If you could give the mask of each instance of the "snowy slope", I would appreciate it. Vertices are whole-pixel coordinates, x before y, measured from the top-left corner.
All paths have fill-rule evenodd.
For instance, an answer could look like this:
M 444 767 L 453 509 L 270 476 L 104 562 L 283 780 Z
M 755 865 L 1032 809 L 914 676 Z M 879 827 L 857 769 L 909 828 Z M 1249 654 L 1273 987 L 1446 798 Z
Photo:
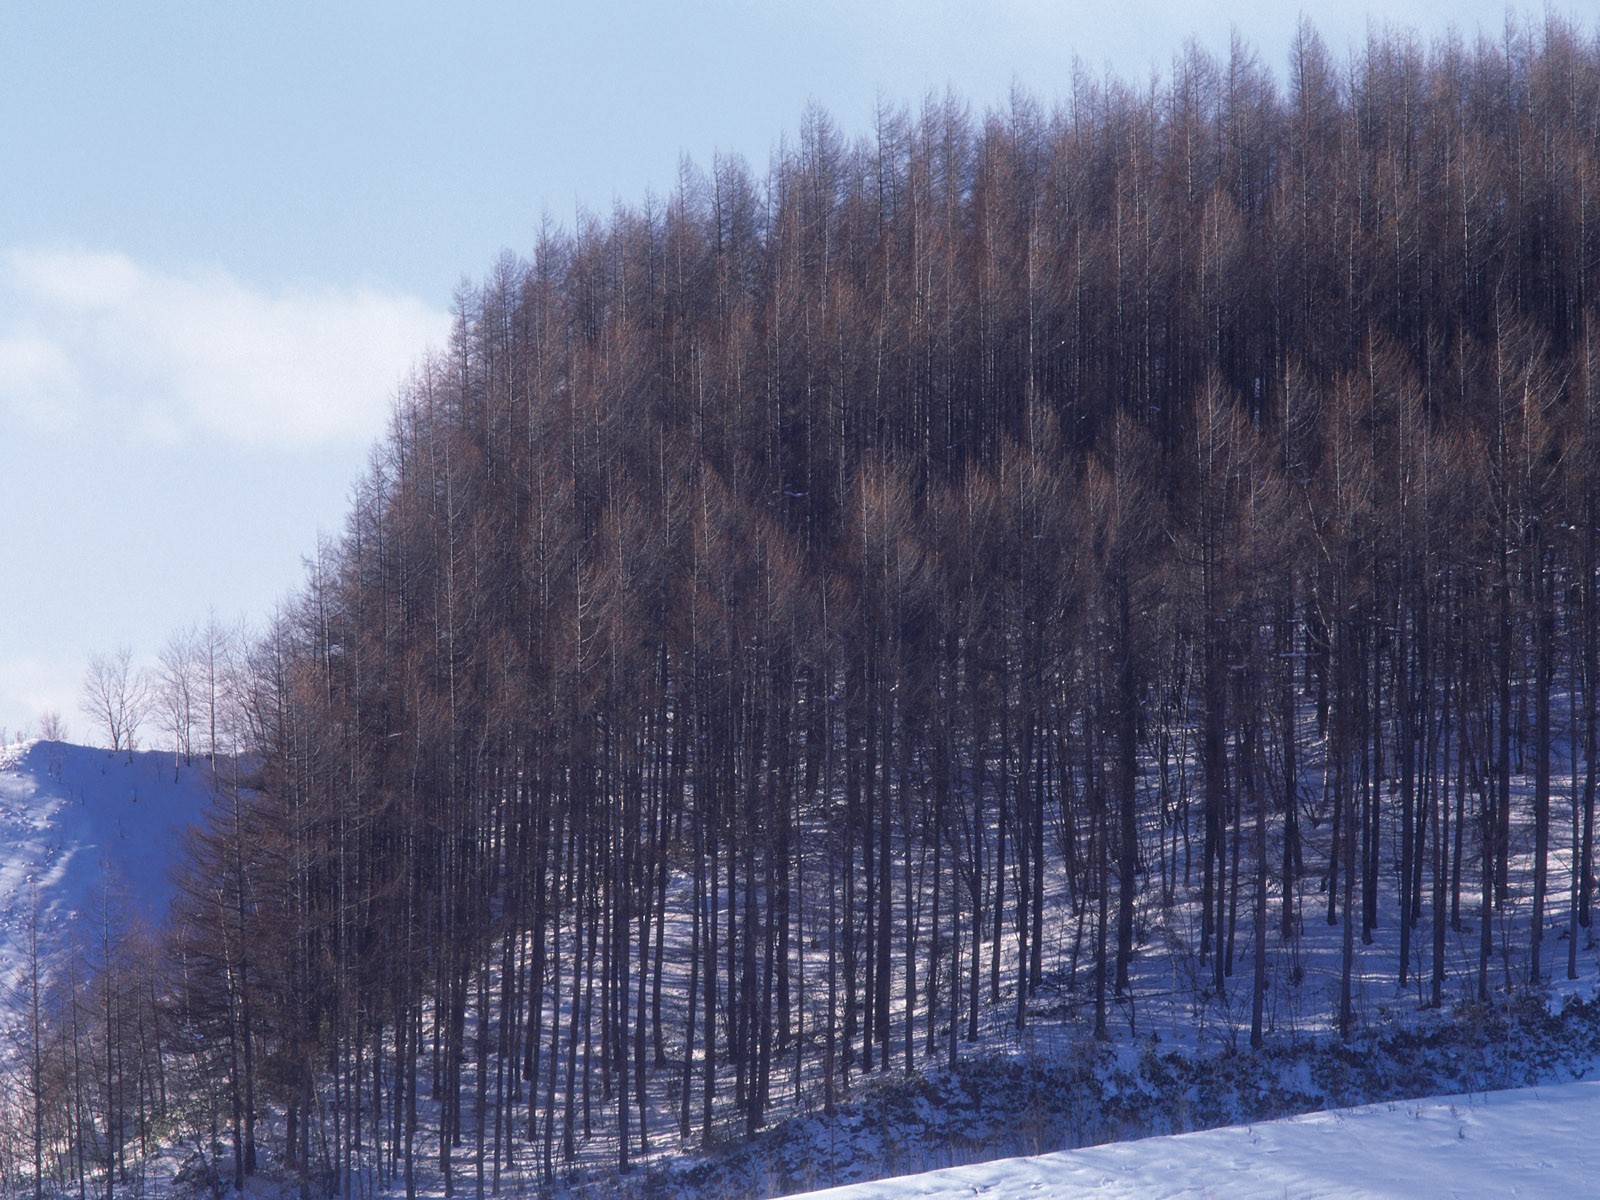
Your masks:
M 810 1193 L 825 1200 L 945 1200 L 982 1195 L 986 1200 L 1083 1196 L 1197 1200 L 1202 1197 L 1567 1197 L 1589 1194 L 1600 1174 L 1600 1080 L 1540 1088 L 1387 1103 L 1296 1117 L 1281 1121 L 1105 1145 L 1031 1158 L 1010 1159 Z
M 40 948 L 59 946 L 65 933 L 94 937 L 108 911 L 114 926 L 123 927 L 135 919 L 154 925 L 165 918 L 171 891 L 170 870 L 181 853 L 184 831 L 199 821 L 209 801 L 208 769 L 201 765 L 177 769 L 171 752 L 115 753 L 57 742 L 35 741 L 0 747 L 0 990 L 5 997 L 26 968 L 32 914 L 37 903 Z

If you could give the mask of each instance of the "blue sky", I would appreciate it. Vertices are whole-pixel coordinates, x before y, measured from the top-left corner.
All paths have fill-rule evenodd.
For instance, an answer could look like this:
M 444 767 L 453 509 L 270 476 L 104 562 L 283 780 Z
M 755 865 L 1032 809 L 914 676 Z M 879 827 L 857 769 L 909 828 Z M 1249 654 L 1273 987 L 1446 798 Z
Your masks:
M 173 630 L 215 613 L 259 624 L 295 588 L 320 533 L 337 534 L 350 492 L 409 364 L 444 336 L 452 290 L 487 271 L 501 250 L 526 253 L 540 224 L 671 192 L 684 156 L 706 166 L 716 152 L 743 154 L 759 172 L 811 102 L 822 105 L 849 136 L 869 131 L 878 101 L 913 104 L 950 86 L 981 114 L 1020 84 L 1047 104 L 1066 93 L 1074 64 L 1144 82 L 1191 39 L 1224 54 L 1234 28 L 1276 69 L 1304 12 L 1340 59 L 1386 22 L 1433 40 L 1453 22 L 1466 37 L 1499 36 L 1509 10 L 1499 2 L 1197 6 L 1163 2 L 689 0 L 667 3 L 197 3 L 99 4 L 81 0 L 7 0 L 0 13 L 0 537 L 0 728 L 14 734 L 53 707 L 80 739 L 92 735 L 76 704 L 87 655 L 127 645 L 148 661 Z M 1588 7 L 1558 2 L 1549 10 L 1575 18 Z

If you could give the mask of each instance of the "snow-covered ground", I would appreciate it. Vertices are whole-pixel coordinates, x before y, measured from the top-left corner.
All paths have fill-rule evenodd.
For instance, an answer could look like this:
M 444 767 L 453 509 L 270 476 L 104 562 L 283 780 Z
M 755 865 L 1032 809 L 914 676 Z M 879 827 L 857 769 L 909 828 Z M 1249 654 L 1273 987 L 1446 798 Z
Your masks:
M 182 855 L 185 832 L 199 821 L 209 801 L 209 771 L 202 763 L 180 767 L 170 752 L 115 752 L 41 740 L 0 747 L 0 995 L 9 997 L 28 966 L 30 938 L 36 914 L 40 954 L 60 953 L 66 933 L 92 945 L 108 920 L 115 931 L 136 921 L 154 926 L 164 920 L 172 889 L 170 872 Z
M 1109 1144 L 1035 1157 L 1009 1159 L 806 1194 L 829 1200 L 1015 1200 L 1083 1196 L 1198 1200 L 1203 1197 L 1567 1197 L 1589 1194 L 1600 1174 L 1600 1080 L 1545 1087 L 1385 1103 L 1193 1133 Z
M 756 1196 L 822 1182 L 1069 1145 L 1086 1147 L 1032 1158 L 1011 1158 L 807 1194 L 843 1199 L 975 1196 L 1417 1196 L 1579 1195 L 1600 1175 L 1600 1082 L 1581 1082 L 1600 1071 L 1600 1006 L 1556 1034 L 1539 1023 L 1569 1001 L 1595 1004 L 1600 950 L 1585 936 L 1577 947 L 1578 980 L 1564 980 L 1563 910 L 1555 907 L 1544 986 L 1515 1012 L 1511 984 L 1525 978 L 1527 831 L 1514 830 L 1513 899 L 1496 915 L 1491 1007 L 1473 1008 L 1476 898 L 1465 896 L 1463 929 L 1450 931 L 1447 1012 L 1422 1007 L 1423 936 L 1413 943 L 1412 979 L 1401 989 L 1392 920 L 1357 955 L 1358 1037 L 1342 1048 L 1331 1035 L 1338 963 L 1337 930 L 1322 920 L 1314 866 L 1326 856 L 1325 834 L 1308 829 L 1301 938 L 1273 945 L 1274 998 L 1264 1053 L 1241 1054 L 1247 1018 L 1243 980 L 1224 997 L 1210 994 L 1194 979 L 1192 904 L 1146 913 L 1149 933 L 1135 966 L 1137 1004 L 1114 1005 L 1108 1045 L 1089 1039 L 1079 931 L 1053 880 L 1044 987 L 1020 1033 L 1010 998 L 984 1011 L 981 1042 L 961 1047 L 961 1073 L 943 1072 L 944 1040 L 924 1054 L 927 1012 L 918 1006 L 917 1081 L 895 1071 L 858 1078 L 837 1121 L 823 1120 L 810 1077 L 780 1080 L 776 1127 L 749 1149 L 750 1161 L 720 1169 L 677 1140 L 670 1095 L 651 1105 L 655 1173 L 630 1178 L 628 1194 Z M 30 929 L 37 918 L 41 945 L 57 952 L 72 939 L 92 952 L 104 926 L 163 920 L 187 830 L 204 816 L 212 788 L 204 765 L 179 768 L 169 752 L 116 753 L 47 741 L 0 748 L 0 1023 L 27 968 Z M 576 1196 L 612 1195 L 624 1181 L 582 1174 L 608 1158 L 607 1137 L 598 1131 L 567 1181 Z M 1133 1141 L 1107 1139 L 1315 1108 L 1313 1115 Z M 532 1147 L 519 1145 L 502 1186 L 513 1192 L 537 1179 Z M 1457 1090 L 1464 1095 L 1334 1108 L 1360 1099 Z M 1553 855 L 1552 894 L 1564 897 L 1566 857 Z M 1509 1022 L 1455 1039 L 1444 1030 L 1485 1020 Z M 151 1195 L 170 1187 L 171 1163 L 150 1176 Z M 667 1003 L 675 1015 L 683 990 L 669 969 Z M 1038 1094 L 1019 1112 L 1006 1095 L 1021 1088 Z M 1015 968 L 1010 940 L 1003 945 L 1008 982 Z M 1571 834 L 1558 819 L 1554 842 L 1563 848 Z M 443 1194 L 430 1176 L 422 1192 Z M 1491 1091 L 1527 1081 L 1540 1087 Z

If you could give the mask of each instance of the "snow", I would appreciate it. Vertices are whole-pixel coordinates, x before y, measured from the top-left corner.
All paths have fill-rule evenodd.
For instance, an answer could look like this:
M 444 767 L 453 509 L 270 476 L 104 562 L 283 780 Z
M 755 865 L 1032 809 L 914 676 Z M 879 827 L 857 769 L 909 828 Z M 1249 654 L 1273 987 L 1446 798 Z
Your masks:
M 795 1131 L 804 1163 L 755 1166 L 753 1177 L 805 1187 L 870 1171 L 902 1171 L 990 1154 L 1076 1144 L 1141 1131 L 1240 1120 L 1260 1111 L 1237 1099 L 1258 1092 L 1284 1100 L 1273 1109 L 1325 1107 L 1312 1115 L 993 1161 L 806 1194 L 838 1200 L 1095 1195 L 1137 1197 L 1576 1195 L 1600 1174 L 1600 1082 L 1567 1081 L 1600 1073 L 1600 1043 L 1576 1039 L 1568 1059 L 1539 1044 L 1519 1057 L 1504 1036 L 1490 1031 L 1485 1045 L 1450 1042 L 1430 1054 L 1462 1060 L 1459 1072 L 1442 1071 L 1382 1040 L 1385 1030 L 1431 1036 L 1437 1027 L 1465 1017 L 1421 1008 L 1425 961 L 1418 937 L 1410 985 L 1398 989 L 1394 923 L 1380 925 L 1374 945 L 1358 949 L 1359 1028 L 1341 1084 L 1316 1073 L 1310 1055 L 1330 1040 L 1338 964 L 1337 929 L 1322 922 L 1314 885 L 1326 835 L 1315 827 L 1305 831 L 1311 868 L 1300 882 L 1303 932 L 1293 943 L 1273 942 L 1274 989 L 1266 1052 L 1241 1054 L 1247 988 L 1237 980 L 1226 998 L 1207 994 L 1194 977 L 1192 904 L 1147 913 L 1152 934 L 1135 961 L 1139 1006 L 1113 1005 L 1110 1042 L 1090 1066 L 1103 1091 L 1072 1088 L 1069 1067 L 1091 1046 L 1069 911 L 1053 879 L 1046 982 L 1022 1032 L 1015 1030 L 1012 999 L 984 1012 L 982 1042 L 961 1048 L 964 1067 L 989 1063 L 1003 1093 L 1006 1065 L 1056 1064 L 1075 1107 L 1029 1131 L 988 1087 L 975 1108 L 950 1101 L 962 1079 L 938 1081 L 944 1042 L 931 1058 L 920 1051 L 926 1011 L 918 1016 L 918 1067 L 935 1072 L 931 1084 L 895 1088 L 895 1077 L 860 1076 L 835 1124 L 821 1121 L 812 1078 L 783 1079 L 775 1118 Z M 206 768 L 178 766 L 169 752 L 114 753 L 47 741 L 0 748 L 0 1025 L 20 994 L 33 911 L 39 912 L 40 946 L 97 943 L 108 915 L 114 929 L 163 920 L 187 829 L 200 821 L 211 800 Z M 685 1172 L 635 1180 L 651 1195 L 760 1195 L 750 1173 L 728 1172 L 726 1188 L 703 1188 L 664 1095 L 652 1098 L 653 1166 L 672 1164 Z M 1527 831 L 1516 829 L 1512 900 L 1496 915 L 1495 986 L 1523 978 L 1528 860 Z M 1577 982 L 1559 979 L 1565 946 L 1557 912 L 1542 998 L 1550 1013 L 1595 996 L 1599 949 L 1586 939 L 1579 945 Z M 1450 935 L 1448 1001 L 1471 1000 L 1478 912 L 1470 893 L 1463 898 L 1467 927 Z M 582 1169 L 603 1167 L 611 1144 L 600 1134 L 580 1147 L 573 1194 L 598 1195 L 624 1182 L 598 1174 L 584 1187 Z M 1340 1101 L 1416 1092 L 1498 1087 L 1526 1081 L 1539 1087 L 1334 1108 Z M 1238 1086 L 1209 1093 L 1164 1056 L 1172 1053 L 1218 1079 L 1235 1069 Z M 512 1192 L 539 1177 L 532 1157 L 509 1164 L 502 1185 Z M 174 1158 L 151 1175 L 152 1195 L 170 1187 Z M 1552 895 L 1563 896 L 1566 858 L 1553 854 Z M 683 991 L 669 966 L 668 1004 L 675 1014 Z M 423 1194 L 440 1195 L 439 1181 L 424 1171 Z M 1191 1109 L 1158 1109 L 1172 1095 L 1186 1099 Z M 1569 838 L 1558 806 L 1555 845 Z M 1277 977 L 1294 965 L 1305 982 Z M 1171 1086 L 1150 1094 L 1160 1073 Z
M 0 985 L 0 995 L 11 996 L 28 963 L 29 936 L 36 910 L 41 954 L 61 949 L 62 932 L 93 942 L 107 920 L 116 931 L 136 922 L 153 927 L 164 921 L 172 892 L 171 871 L 181 857 L 185 831 L 199 822 L 210 800 L 209 771 L 204 765 L 180 766 L 170 752 L 116 752 L 40 740 L 0 747 Z
M 944 1200 L 980 1196 L 988 1200 L 1083 1196 L 1173 1200 L 1206 1197 L 1564 1197 L 1581 1194 L 1600 1174 L 1600 1080 L 1545 1087 L 1386 1103 L 1316 1113 L 1272 1122 L 1104 1145 L 1028 1158 L 1015 1158 L 805 1194 L 822 1200 Z

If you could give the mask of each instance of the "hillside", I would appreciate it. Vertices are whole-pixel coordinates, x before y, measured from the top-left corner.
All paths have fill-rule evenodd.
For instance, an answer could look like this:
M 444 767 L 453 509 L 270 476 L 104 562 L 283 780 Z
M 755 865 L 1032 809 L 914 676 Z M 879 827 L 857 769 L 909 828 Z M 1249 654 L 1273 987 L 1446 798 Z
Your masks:
M 208 771 L 202 764 L 178 769 L 171 753 L 150 751 L 126 754 L 50 741 L 30 741 L 0 748 L 0 962 L 5 996 L 12 996 L 27 967 L 31 913 L 39 912 L 42 946 L 64 949 L 66 936 L 96 942 L 108 911 L 113 928 L 121 931 L 136 921 L 155 926 L 165 919 L 172 888 L 169 872 L 183 855 L 185 831 L 199 822 L 209 801 Z
M 184 1172 L 201 1187 L 283 1178 L 302 1193 L 617 1190 L 681 1167 L 694 1194 L 734 1196 L 1404 1096 L 1569 1081 L 1591 1061 L 1600 696 L 1600 46 L 1554 25 L 1538 36 L 1423 51 L 1391 36 L 1341 65 L 1309 33 L 1296 41 L 1288 87 L 1240 45 L 1225 63 L 1195 52 L 1150 90 L 1084 83 L 1064 110 L 1025 99 L 979 123 L 954 100 L 882 116 L 873 141 L 850 144 L 816 111 L 764 179 L 722 159 L 665 201 L 543 236 L 459 295 L 451 344 L 406 382 L 340 536 L 321 544 L 305 584 L 219 679 L 259 769 L 193 847 L 161 966 L 104 1004 L 110 1086 L 79 1067 L 76 1004 L 33 1047 L 32 1118 L 13 1179 L 86 1191 L 154 1117 L 187 1121 Z M 702 1187 L 738 1150 L 777 1141 L 822 1113 L 828 1150 Z M 1501 1031 L 1532 1020 L 1534 1053 L 1513 1063 Z M 982 1132 L 935 1119 L 966 1107 L 994 1116 Z

